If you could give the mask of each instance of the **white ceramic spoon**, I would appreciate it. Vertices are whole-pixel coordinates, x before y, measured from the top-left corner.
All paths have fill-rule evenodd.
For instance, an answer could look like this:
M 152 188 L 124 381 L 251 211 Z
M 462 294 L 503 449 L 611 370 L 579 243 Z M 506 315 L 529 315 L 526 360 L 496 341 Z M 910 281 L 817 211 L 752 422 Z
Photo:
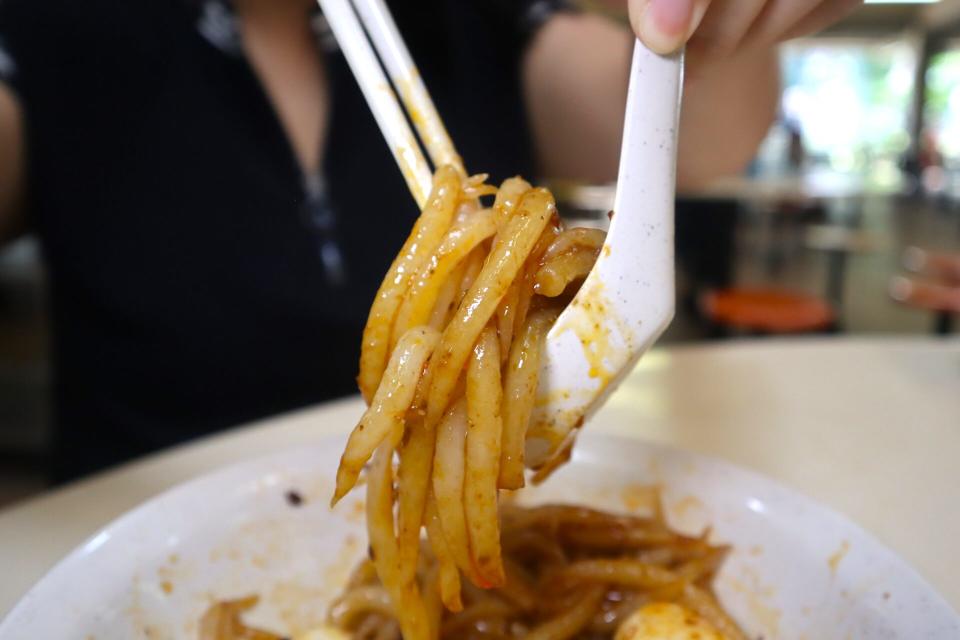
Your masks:
M 667 327 L 675 311 L 674 258 L 673 254 L 675 178 L 678 118 L 682 83 L 682 53 L 667 58 L 653 53 L 637 40 L 634 48 L 614 208 L 606 239 L 596 264 L 571 303 L 562 313 L 547 337 L 536 405 L 527 439 L 526 465 L 535 469 L 568 455 L 578 428 L 602 403 Z

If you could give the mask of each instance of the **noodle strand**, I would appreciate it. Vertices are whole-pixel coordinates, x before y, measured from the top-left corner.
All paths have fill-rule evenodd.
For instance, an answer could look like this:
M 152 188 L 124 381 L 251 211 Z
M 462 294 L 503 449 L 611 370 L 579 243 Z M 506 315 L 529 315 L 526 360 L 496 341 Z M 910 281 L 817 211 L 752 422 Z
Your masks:
M 503 403 L 503 430 L 499 476 L 499 487 L 507 489 L 518 489 L 524 485 L 524 446 L 527 428 L 533 408 L 539 377 L 540 359 L 543 340 L 556 318 L 556 312 L 552 310 L 542 310 L 533 314 L 521 331 L 511 349 L 504 382 Z
M 501 411 L 502 397 L 499 344 L 495 329 L 489 325 L 480 335 L 468 367 L 466 382 L 466 392 L 468 416 L 468 428 L 466 448 L 466 472 L 464 490 L 464 508 L 467 521 L 470 546 L 473 561 L 477 571 L 484 581 L 483 586 L 502 586 L 505 579 L 501 558 L 497 487 L 502 429 Z
M 534 189 L 525 194 L 518 205 L 517 212 L 506 224 L 502 240 L 493 248 L 476 280 L 464 298 L 454 318 L 443 332 L 438 349 L 438 360 L 428 400 L 427 422 L 436 424 L 449 405 L 456 381 L 478 336 L 491 317 L 549 220 L 555 213 L 555 205 L 552 196 L 545 189 Z
M 425 364 L 438 342 L 438 333 L 428 327 L 415 327 L 402 337 L 390 359 L 384 377 L 368 409 L 350 435 L 338 469 L 335 493 L 332 501 L 334 505 L 355 485 L 360 472 L 378 445 L 396 428 L 402 429 L 404 416 L 412 401 Z
M 371 308 L 363 335 L 358 383 L 365 400 L 370 404 L 386 367 L 391 339 L 391 331 L 396 313 L 415 273 L 419 270 L 421 264 L 436 250 L 452 221 L 461 193 L 461 183 L 459 173 L 453 167 L 440 167 L 435 174 L 433 189 L 425 207 L 403 247 L 391 266 L 377 293 Z

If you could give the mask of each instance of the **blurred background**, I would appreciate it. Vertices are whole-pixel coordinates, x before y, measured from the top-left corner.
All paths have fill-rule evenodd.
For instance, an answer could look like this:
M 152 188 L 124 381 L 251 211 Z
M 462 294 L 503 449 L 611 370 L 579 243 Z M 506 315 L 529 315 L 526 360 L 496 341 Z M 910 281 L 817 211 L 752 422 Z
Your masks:
M 678 197 L 677 215 L 678 313 L 662 342 L 668 344 L 777 335 L 943 334 L 953 332 L 956 317 L 933 306 L 898 303 L 894 277 L 923 261 L 915 246 L 929 252 L 960 252 L 960 2 L 868 3 L 846 20 L 818 36 L 789 43 L 781 52 L 782 82 L 780 114 L 748 171 Z M 0 505 L 42 489 L 48 445 L 49 395 L 48 342 L 43 273 L 34 241 L 28 237 L 0 252 Z M 598 185 L 553 184 L 565 216 L 597 226 L 605 225 L 613 189 Z

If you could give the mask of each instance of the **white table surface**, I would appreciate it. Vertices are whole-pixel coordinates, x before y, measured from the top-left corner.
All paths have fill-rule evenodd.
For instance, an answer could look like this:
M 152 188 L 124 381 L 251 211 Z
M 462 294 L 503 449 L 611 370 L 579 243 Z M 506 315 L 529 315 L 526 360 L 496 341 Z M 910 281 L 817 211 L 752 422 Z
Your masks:
M 690 199 L 730 199 L 757 204 L 771 204 L 781 202 L 795 202 L 799 203 L 824 200 L 871 197 L 887 197 L 897 195 L 903 191 L 903 179 L 899 178 L 890 184 L 878 184 L 862 176 L 838 172 L 827 169 L 814 169 L 800 174 L 755 177 L 741 176 L 729 176 L 718 179 L 695 191 L 681 193 L 683 197 Z
M 960 564 L 956 547 L 960 529 L 960 339 L 833 339 L 769 340 L 653 350 L 586 428 L 641 437 L 720 457 L 768 475 L 848 515 L 913 564 L 956 608 L 960 609 Z M 0 512 L 0 614 L 5 613 L 58 559 L 116 516 L 170 486 L 226 464 L 312 442 L 322 434 L 351 428 L 363 407 L 357 398 L 292 413 L 169 450 L 41 496 Z

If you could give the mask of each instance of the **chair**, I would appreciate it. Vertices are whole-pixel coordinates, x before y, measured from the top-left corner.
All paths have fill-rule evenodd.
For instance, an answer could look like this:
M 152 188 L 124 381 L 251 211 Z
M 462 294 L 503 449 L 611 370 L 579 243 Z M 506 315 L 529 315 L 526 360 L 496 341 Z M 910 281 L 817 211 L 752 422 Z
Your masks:
M 761 288 L 738 287 L 726 289 L 710 291 L 701 296 L 700 306 L 703 314 L 721 335 L 732 330 L 757 334 L 789 334 L 829 332 L 836 328 L 836 315 L 832 307 L 823 299 L 810 295 L 777 288 Z

